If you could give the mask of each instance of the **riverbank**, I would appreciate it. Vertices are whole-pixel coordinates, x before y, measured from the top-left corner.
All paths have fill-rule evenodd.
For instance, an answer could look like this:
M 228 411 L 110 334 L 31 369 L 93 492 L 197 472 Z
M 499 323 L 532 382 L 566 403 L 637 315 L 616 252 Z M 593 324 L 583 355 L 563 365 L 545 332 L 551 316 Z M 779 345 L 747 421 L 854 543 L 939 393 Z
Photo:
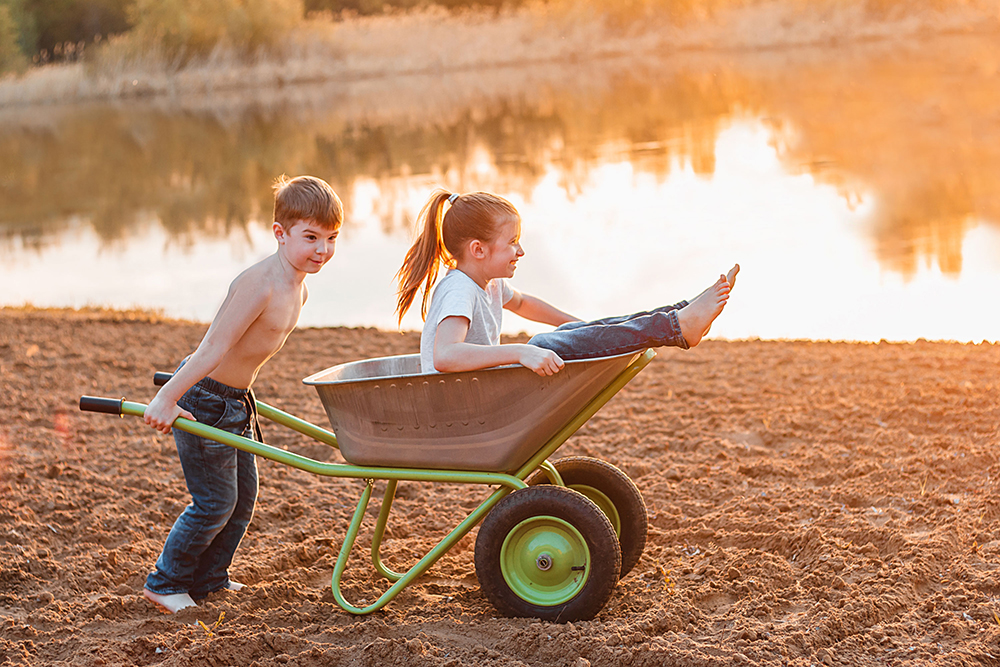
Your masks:
M 181 98 L 220 94 L 269 97 L 291 85 L 327 83 L 347 84 L 410 76 L 434 76 L 542 64 L 573 66 L 623 56 L 642 66 L 656 66 L 656 60 L 679 55 L 712 52 L 748 54 L 806 47 L 849 49 L 853 45 L 883 44 L 889 50 L 908 40 L 943 34 L 996 33 L 1000 28 L 1000 7 L 995 0 L 975 0 L 951 4 L 919 0 L 880 3 L 783 0 L 777 2 L 715 3 L 719 8 L 708 14 L 679 17 L 662 11 L 623 13 L 595 8 L 596 3 L 553 2 L 528 4 L 516 10 L 448 12 L 440 8 L 334 21 L 329 16 L 307 19 L 280 48 L 249 59 L 235 51 L 219 47 L 208 56 L 191 59 L 182 67 L 154 47 L 121 39 L 99 49 L 87 62 L 33 68 L 24 77 L 0 79 L 0 109 L 136 98 Z
M 558 452 L 607 459 L 635 479 L 650 512 L 650 532 L 645 554 L 595 620 L 565 625 L 499 617 L 480 592 L 473 570 L 474 532 L 383 611 L 360 619 L 339 611 L 329 590 L 330 573 L 361 487 L 358 481 L 323 479 L 262 460 L 258 512 L 233 566 L 233 576 L 250 586 L 239 594 L 219 594 L 176 616 L 163 616 L 141 597 L 141 586 L 172 522 L 188 500 L 171 440 L 134 420 L 78 412 L 80 394 L 122 396 L 144 402 L 153 396 L 152 372 L 169 369 L 196 345 L 207 325 L 133 313 L 0 309 L 0 607 L 0 665 L 143 665 L 283 664 L 476 665 L 945 665 L 990 664 L 1000 656 L 1000 491 L 998 346 L 939 343 L 857 344 L 798 341 L 708 341 L 692 351 L 666 350 Z M 258 398 L 323 426 L 323 406 L 300 378 L 341 361 L 417 351 L 418 336 L 367 329 L 299 329 L 258 378 Z M 402 483 L 383 554 L 391 565 L 409 565 L 482 498 L 482 489 Z M 349 600 L 372 600 L 384 587 L 361 548 L 351 560 L 343 588 Z M 266 441 L 321 460 L 338 461 L 336 452 L 264 423 Z M 358 543 L 368 544 L 374 519 L 369 515 Z

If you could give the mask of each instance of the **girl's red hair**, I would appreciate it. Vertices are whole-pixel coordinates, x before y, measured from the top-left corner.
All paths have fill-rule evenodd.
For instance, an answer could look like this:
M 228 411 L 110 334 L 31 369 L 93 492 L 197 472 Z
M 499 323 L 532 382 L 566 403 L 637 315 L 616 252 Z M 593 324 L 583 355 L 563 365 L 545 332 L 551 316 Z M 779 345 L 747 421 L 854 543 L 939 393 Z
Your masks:
M 431 289 L 436 281 L 441 264 L 451 267 L 455 266 L 455 259 L 461 256 L 468 241 L 475 239 L 488 243 L 495 240 L 501 226 L 512 219 L 519 220 L 519 214 L 510 202 L 493 194 L 482 192 L 454 195 L 444 190 L 436 190 L 419 213 L 416 224 L 418 235 L 408 252 L 396 277 L 399 286 L 396 312 L 400 321 L 411 306 L 418 291 L 422 288 L 421 316 L 425 319 Z M 444 212 L 446 202 L 450 202 L 450 207 Z

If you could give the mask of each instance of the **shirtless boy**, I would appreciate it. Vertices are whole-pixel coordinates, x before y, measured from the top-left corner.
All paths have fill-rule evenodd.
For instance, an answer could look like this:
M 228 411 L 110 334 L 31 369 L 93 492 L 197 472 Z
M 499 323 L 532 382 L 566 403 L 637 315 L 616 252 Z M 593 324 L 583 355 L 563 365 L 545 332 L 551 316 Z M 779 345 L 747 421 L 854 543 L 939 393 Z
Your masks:
M 273 233 L 279 245 L 275 253 L 242 272 L 232 283 L 227 296 L 197 349 L 188 357 L 150 403 L 144 414 L 145 423 L 166 434 L 176 418 L 183 417 L 261 441 L 251 386 L 262 366 L 280 349 L 295 326 L 308 293 L 304 280 L 307 274 L 317 273 L 332 257 L 343 216 L 342 202 L 326 182 L 308 175 L 290 179 L 282 176 L 275 184 Z M 229 579 L 228 568 L 252 518 L 258 487 L 255 455 L 178 430 L 172 430 L 192 501 L 174 523 L 154 570 L 147 578 L 143 596 L 172 613 L 195 604 L 195 600 L 219 590 L 239 590 L 243 585 Z

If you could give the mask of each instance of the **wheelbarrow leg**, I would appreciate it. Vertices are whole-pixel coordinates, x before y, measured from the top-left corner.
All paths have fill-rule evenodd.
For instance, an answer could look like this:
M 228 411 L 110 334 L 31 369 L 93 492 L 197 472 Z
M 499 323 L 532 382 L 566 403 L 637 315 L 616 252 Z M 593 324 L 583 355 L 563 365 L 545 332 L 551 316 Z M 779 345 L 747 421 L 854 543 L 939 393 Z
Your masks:
M 355 606 L 346 601 L 340 589 L 342 577 L 372 494 L 374 480 L 366 480 L 366 485 L 351 521 L 335 565 L 332 580 L 332 592 L 339 606 L 349 612 L 361 615 L 370 613 L 380 609 L 393 599 L 399 592 L 423 574 L 483 519 L 498 502 L 512 491 L 510 487 L 503 486 L 497 489 L 454 529 L 402 576 L 371 605 L 363 608 Z
M 384 535 L 398 482 L 397 480 L 388 480 L 379 515 L 374 532 L 371 551 L 372 560 L 374 567 L 379 574 L 394 583 L 405 575 L 398 573 L 385 566 L 380 555 L 380 549 Z M 546 459 L 539 465 L 548 475 L 553 484 L 560 486 L 566 486 L 554 464 Z
M 565 484 L 555 465 L 546 459 L 539 465 L 539 469 L 544 470 L 553 484 L 559 486 L 565 486 Z
M 380 549 L 397 485 L 397 480 L 388 480 L 374 534 L 372 542 L 371 552 L 373 564 L 377 572 L 388 580 L 396 582 L 405 575 L 389 570 L 382 562 L 380 555 Z

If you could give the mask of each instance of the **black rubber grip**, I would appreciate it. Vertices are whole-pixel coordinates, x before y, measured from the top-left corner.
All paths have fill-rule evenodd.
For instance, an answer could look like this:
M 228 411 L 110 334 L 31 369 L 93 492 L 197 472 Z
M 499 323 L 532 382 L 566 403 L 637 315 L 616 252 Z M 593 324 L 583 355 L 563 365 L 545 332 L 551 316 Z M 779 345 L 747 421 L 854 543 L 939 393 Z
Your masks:
M 121 415 L 121 410 L 123 399 L 117 399 L 87 396 L 80 397 L 80 410 L 94 412 Z
M 166 384 L 172 377 L 172 373 L 162 372 L 154 373 L 153 381 L 156 386 L 162 386 Z

